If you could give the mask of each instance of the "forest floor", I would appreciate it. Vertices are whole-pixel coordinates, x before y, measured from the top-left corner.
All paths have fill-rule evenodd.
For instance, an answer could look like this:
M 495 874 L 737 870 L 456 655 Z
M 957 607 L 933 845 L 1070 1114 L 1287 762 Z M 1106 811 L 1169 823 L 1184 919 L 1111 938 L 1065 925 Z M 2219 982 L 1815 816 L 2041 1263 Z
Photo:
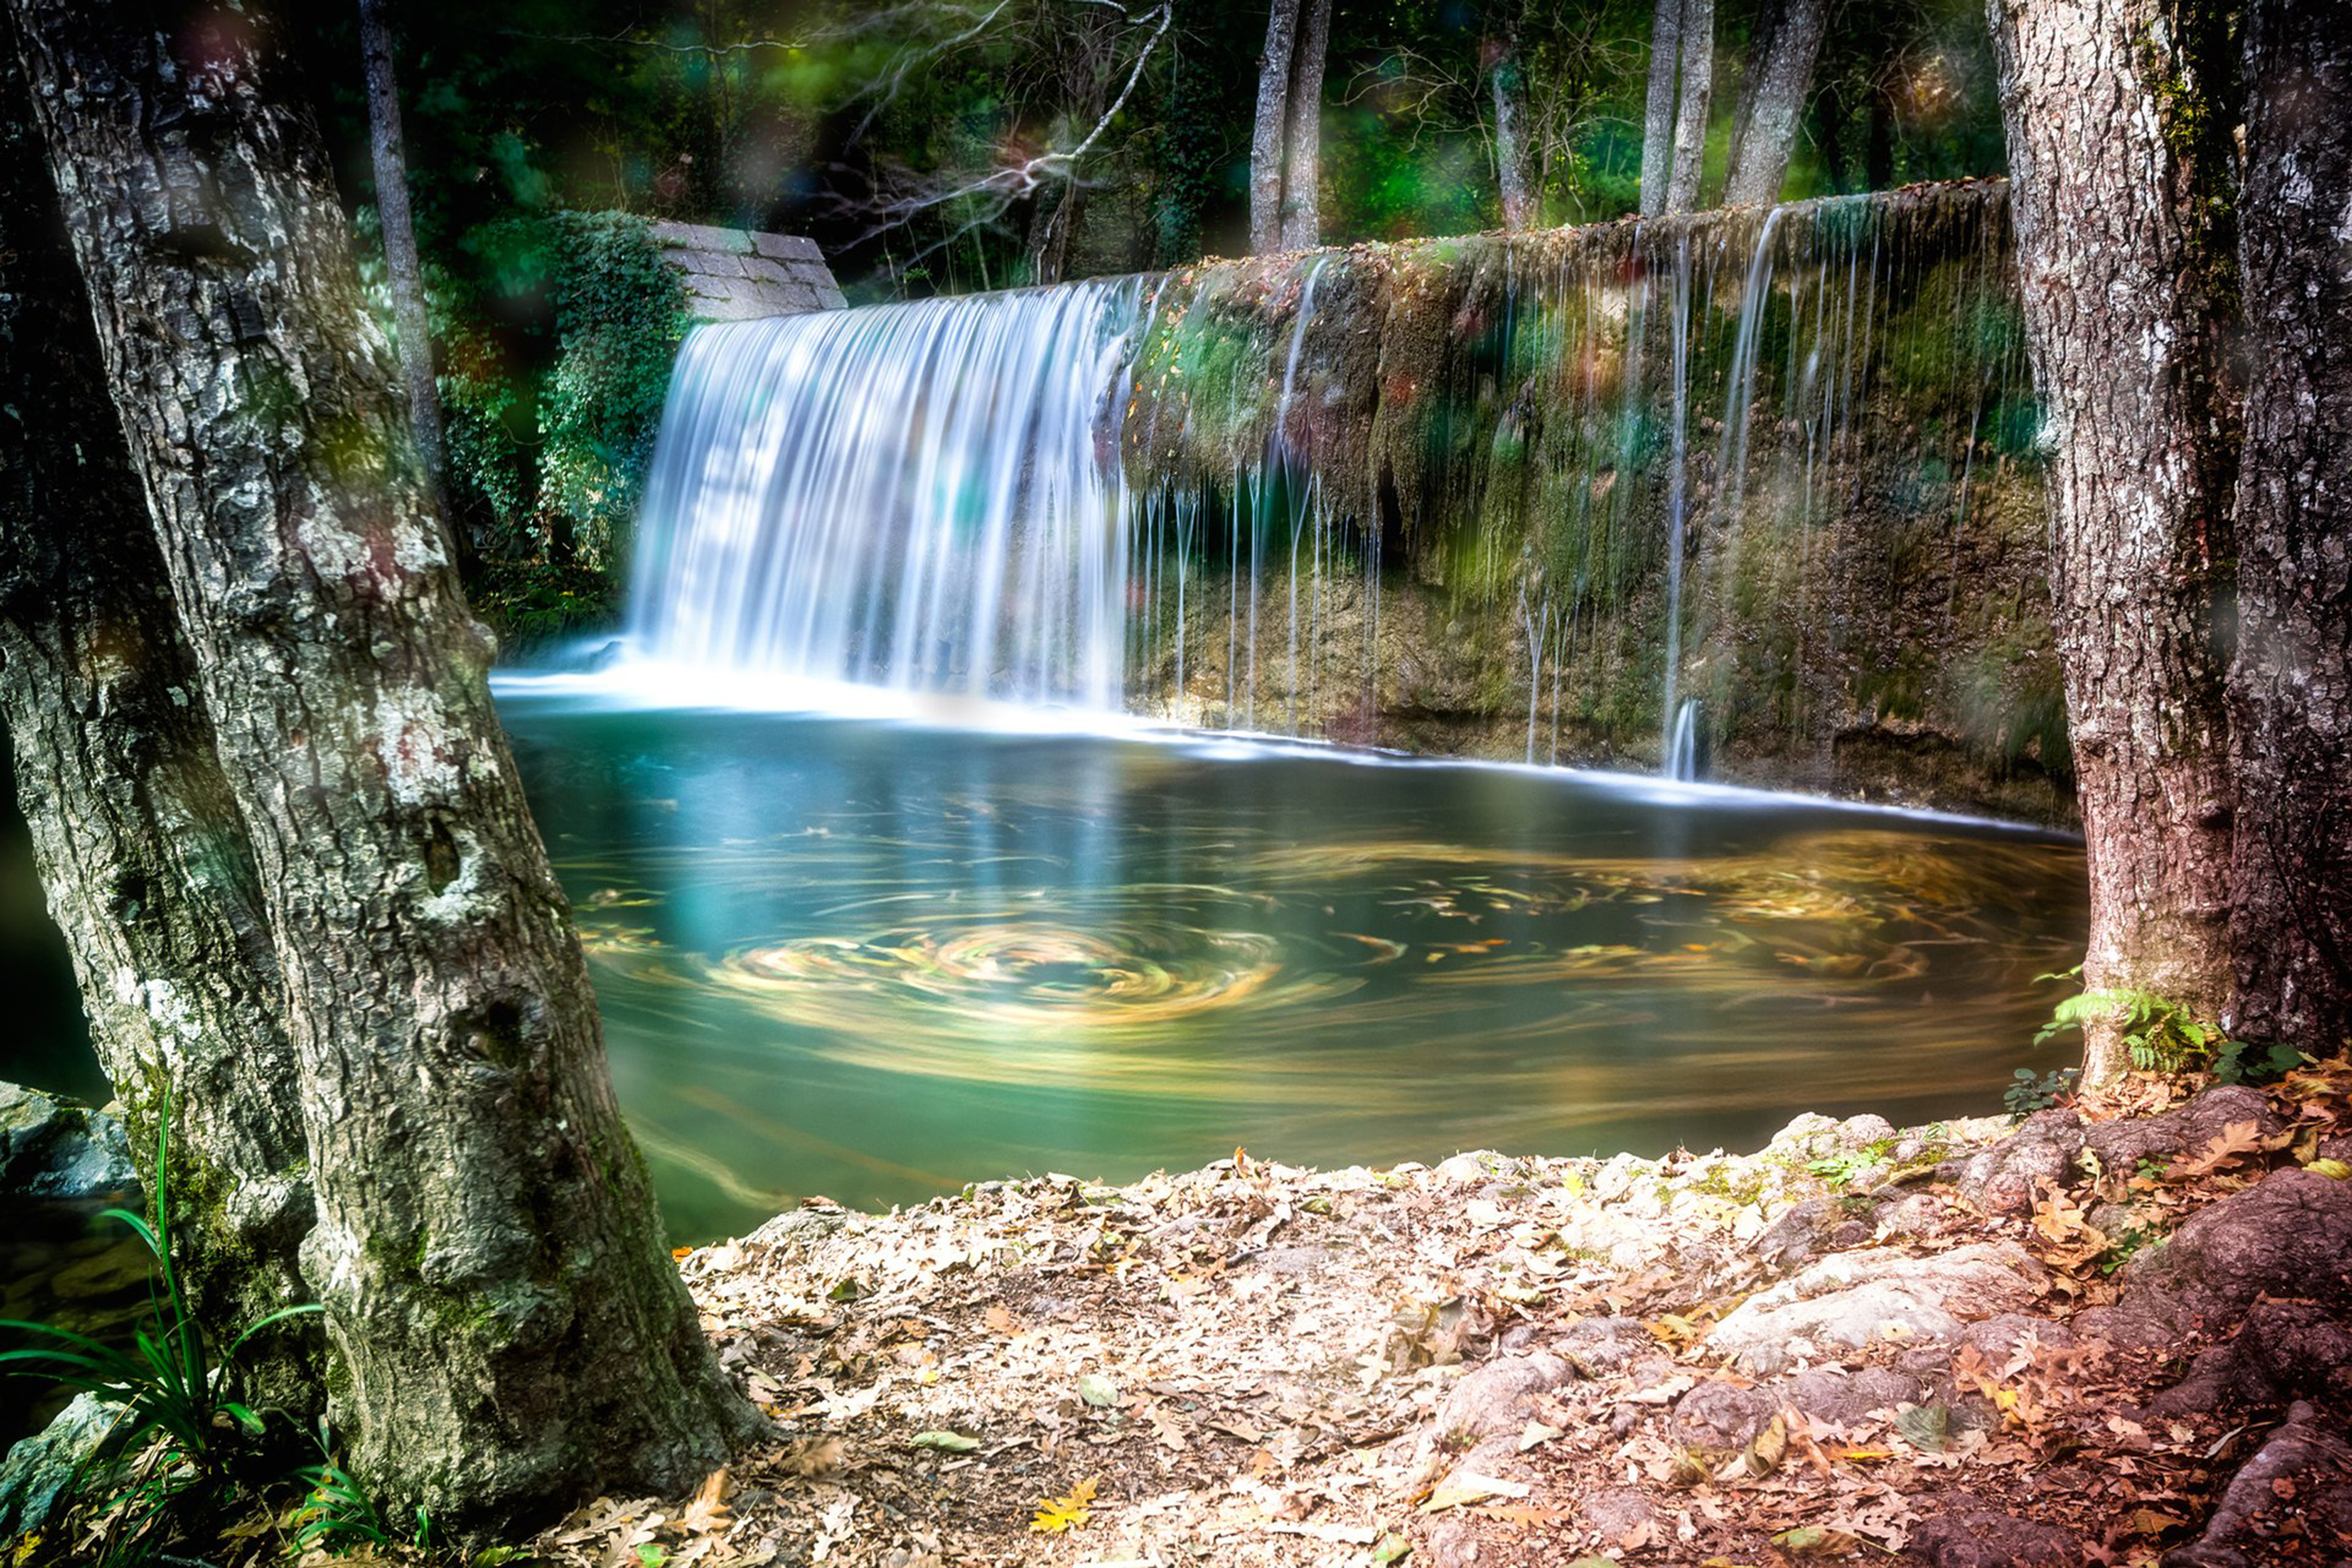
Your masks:
M 884 1216 L 815 1203 L 681 1262 L 720 1354 L 780 1428 L 690 1500 L 601 1500 L 532 1543 L 536 1555 L 603 1568 L 711 1563 L 939 1568 L 962 1564 L 1272 1565 L 1750 1564 L 1901 1559 L 1952 1568 L 2012 1563 L 2343 1563 L 2352 1545 L 2352 1069 L 2339 1066 L 2175 1103 L 2152 1086 L 2130 1100 L 1898 1131 L 1879 1119 L 1800 1118 L 1759 1153 L 1599 1161 L 1463 1154 L 1438 1165 L 1315 1173 L 1236 1155 L 1197 1172 L 1112 1187 L 1061 1176 L 995 1184 Z

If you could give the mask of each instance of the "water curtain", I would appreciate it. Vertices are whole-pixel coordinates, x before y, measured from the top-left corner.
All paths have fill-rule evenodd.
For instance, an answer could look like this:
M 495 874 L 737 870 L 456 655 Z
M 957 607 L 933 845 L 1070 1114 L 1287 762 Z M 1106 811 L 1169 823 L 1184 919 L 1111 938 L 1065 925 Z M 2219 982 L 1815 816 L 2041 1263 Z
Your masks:
M 1121 696 L 1129 503 L 1113 452 L 1112 396 L 1139 288 L 1132 280 L 993 294 L 701 327 L 682 348 L 648 482 L 632 629 L 638 647 L 681 666 L 1050 703 L 1114 708 Z
M 649 489 L 635 605 L 639 648 L 686 665 L 1138 711 L 1194 724 L 1511 757 L 1728 767 L 1769 782 L 1839 786 L 1861 732 L 1974 750 L 2007 777 L 2062 749 L 2039 556 L 2037 419 L 2018 335 L 2004 186 L 1983 182 L 1684 217 L 1213 263 L 1166 274 L 698 330 L 683 352 Z

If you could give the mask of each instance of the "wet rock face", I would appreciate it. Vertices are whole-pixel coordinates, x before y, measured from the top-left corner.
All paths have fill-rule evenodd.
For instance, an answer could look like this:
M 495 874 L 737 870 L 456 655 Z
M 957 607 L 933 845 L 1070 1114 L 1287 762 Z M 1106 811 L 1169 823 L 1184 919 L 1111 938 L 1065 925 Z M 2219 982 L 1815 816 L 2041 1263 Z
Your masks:
M 74 1474 L 94 1456 L 121 1411 L 118 1405 L 100 1402 L 94 1394 L 79 1394 L 42 1431 L 14 1445 L 0 1462 L 0 1541 L 41 1529 L 63 1510 Z
M 1970 183 L 1871 196 L 1572 228 L 1217 261 L 1150 279 L 1118 436 L 1129 485 L 1212 531 L 1244 489 L 1266 510 L 1268 453 L 1313 484 L 1306 639 L 1292 646 L 1287 616 L 1238 618 L 1220 551 L 1192 546 L 1191 655 L 1146 651 L 1129 670 L 1128 698 L 1141 710 L 1216 723 L 1291 708 L 1324 736 L 1435 752 L 1655 767 L 1680 699 L 1696 699 L 1696 734 L 1715 777 L 2065 822 L 2074 814 L 2047 595 L 2043 461 L 2031 445 L 2032 390 L 2009 351 L 2016 294 L 2003 189 Z M 1261 595 L 1292 574 L 1286 519 L 1275 518 L 1257 570 Z M 1664 692 L 1656 653 L 1675 616 L 1692 625 L 1674 699 Z M 1665 558 L 1678 496 L 1686 567 L 1672 607 Z M 1660 308 L 1676 268 L 1697 270 L 1688 312 Z M 1293 690 L 1296 658 L 1328 676 Z M 1689 356 L 1685 374 L 1666 376 L 1678 339 Z M 1823 410 L 1822 383 L 1856 389 Z
M 121 1124 L 112 1116 L 16 1085 L 0 1083 L 0 1196 L 63 1199 L 89 1198 L 135 1188 L 139 1180 Z

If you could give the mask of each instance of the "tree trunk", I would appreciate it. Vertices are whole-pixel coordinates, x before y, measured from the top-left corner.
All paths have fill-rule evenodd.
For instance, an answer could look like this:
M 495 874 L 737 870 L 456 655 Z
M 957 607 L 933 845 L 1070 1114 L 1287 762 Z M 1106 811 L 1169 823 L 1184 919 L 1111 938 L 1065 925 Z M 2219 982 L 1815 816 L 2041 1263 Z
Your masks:
M 1281 205 L 1281 248 L 1287 250 L 1308 249 L 1319 242 L 1319 135 L 1323 79 L 1333 0 L 1301 0 L 1297 35 L 1292 53 L 1290 81 L 1286 96 L 1286 152 Z
M 1266 42 L 1260 60 L 1257 100 L 1251 149 L 1250 237 L 1253 254 L 1268 254 L 1281 248 L 1286 158 L 1288 151 L 1288 100 L 1301 0 L 1271 0 Z
M 291 1047 L 278 1021 L 283 993 L 264 917 L 253 851 L 222 773 L 142 497 L 106 393 L 99 350 L 13 53 L 0 43 L 0 698 L 15 750 L 17 789 L 51 913 L 66 935 L 100 1060 L 129 1112 L 132 1151 L 152 1191 L 155 1121 L 169 1093 L 174 1259 L 199 1317 L 221 1343 L 265 1313 L 310 1299 L 297 1259 L 313 1215 Z M 308 1318 L 290 1321 L 253 1343 L 242 1400 L 290 1412 L 300 1433 L 320 1404 L 323 1336 Z
M 1655 216 L 1665 210 L 1673 157 L 1682 0 L 1656 0 L 1652 30 L 1639 191 L 1641 215 Z
M 2245 140 L 2247 164 L 2239 216 L 2250 373 L 2235 516 L 2241 633 L 2229 683 L 2238 798 L 2231 891 L 2237 984 L 2232 1026 L 2244 1038 L 2284 1041 L 2316 1054 L 2343 1051 L 2352 1033 L 2352 446 L 2345 438 L 2343 410 L 2352 406 L 2352 246 L 2343 227 L 2346 193 L 2352 190 L 2352 35 L 2329 0 L 2257 0 L 2247 11 Z
M 619 1119 L 575 928 L 529 814 L 486 688 L 491 642 L 464 605 L 443 528 L 415 473 L 384 347 L 362 307 L 345 225 L 313 124 L 280 99 L 275 33 L 253 9 L 190 29 L 155 1 L 5 0 L 20 28 L 35 102 L 91 301 L 110 388 L 144 489 L 228 785 L 250 834 L 287 1002 L 319 1213 L 302 1262 L 322 1301 L 341 1380 L 330 1404 L 352 1468 L 395 1519 L 421 1505 L 456 1536 L 530 1524 L 604 1488 L 673 1489 L 697 1479 L 756 1418 L 721 1379 L 667 1251 L 643 1164 Z
M 1681 64 L 1679 98 L 1671 173 L 1664 211 L 1680 214 L 1696 209 L 1704 163 L 1710 102 L 1714 42 L 1714 0 L 1684 0 L 1680 26 Z
M 359 0 L 360 28 L 368 100 L 371 149 L 378 213 L 399 342 L 399 356 L 416 452 L 427 486 L 437 501 L 444 500 L 446 458 L 429 323 L 410 207 L 406 163 L 390 29 L 384 14 L 389 0 Z
M 1779 200 L 1827 24 L 1827 0 L 1778 0 L 1769 6 L 1750 58 L 1750 68 L 1735 123 L 1724 205 L 1769 205 Z
M 1891 187 L 1894 179 L 1895 116 L 1891 85 L 1882 78 L 1872 81 L 1864 160 L 1864 190 L 1880 190 Z
M 1504 226 L 1513 232 L 1531 228 L 1538 225 L 1541 192 L 1533 147 L 1528 141 L 1527 87 L 1520 41 L 1521 0 L 1507 0 L 1489 75 L 1495 118 L 1498 191 Z
M 2198 138 L 2231 120 L 2212 108 L 2211 38 L 2168 26 L 2155 0 L 1990 0 L 2008 146 L 2027 345 L 2047 421 L 2053 497 L 2052 588 L 2090 873 L 2091 926 L 2084 974 L 2086 989 L 2153 991 L 2215 1018 L 2227 1000 L 2231 779 L 2213 607 L 2226 538 L 2235 431 L 2221 374 L 2225 314 L 2215 296 L 2229 262 L 2228 238 L 2212 226 L 2226 155 Z M 2108 1081 L 2127 1068 L 2113 1026 L 2090 1030 L 2084 1080 Z

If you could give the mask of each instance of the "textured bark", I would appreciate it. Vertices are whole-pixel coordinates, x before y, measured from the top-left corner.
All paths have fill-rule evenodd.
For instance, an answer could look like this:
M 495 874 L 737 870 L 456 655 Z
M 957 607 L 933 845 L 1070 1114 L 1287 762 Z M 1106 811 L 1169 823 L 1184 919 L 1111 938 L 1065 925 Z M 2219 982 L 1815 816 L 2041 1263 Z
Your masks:
M 347 231 L 315 130 L 272 92 L 280 64 L 269 24 L 249 8 L 192 13 L 158 0 L 9 0 L 134 470 L 142 481 L 228 785 L 251 837 L 287 1001 L 319 1212 L 302 1261 L 326 1311 L 340 1380 L 330 1403 L 352 1466 L 394 1518 L 420 1506 L 457 1534 L 530 1522 L 603 1487 L 671 1489 L 698 1479 L 756 1418 L 720 1377 L 665 1247 L 645 1170 L 617 1113 L 577 935 L 530 816 L 486 688 L 490 640 L 465 608 L 444 531 L 415 474 L 385 345 L 363 310 Z
M 432 340 L 410 207 L 404 144 L 386 0 L 359 0 L 360 29 L 368 100 L 372 162 L 379 218 L 399 343 L 399 356 L 415 449 L 428 486 L 437 500 L 444 494 L 445 456 L 441 415 L 433 364 Z
M 1649 95 L 1642 103 L 1642 217 L 1652 218 L 1665 211 L 1665 193 L 1675 162 L 1675 76 L 1682 58 L 1682 0 L 1660 0 L 1649 22 Z
M 2229 682 L 2238 797 L 2231 888 L 2237 988 L 2232 1022 L 2240 1035 L 2340 1051 L 2352 1035 L 2352 443 L 2347 442 L 2342 412 L 2352 404 L 2352 34 L 2330 0 L 2259 0 L 2247 12 L 2245 177 L 2240 208 L 2242 289 L 2250 334 L 2249 377 L 2236 510 L 2240 638 Z
M 1682 0 L 1656 0 L 1652 27 L 1640 184 L 1640 212 L 1647 217 L 1665 212 L 1674 150 Z
M 262 910 L 253 852 L 220 768 L 141 490 L 128 465 L 82 292 L 11 50 L 0 49 L 0 700 L 15 750 L 17 789 L 51 913 L 65 932 L 99 1058 L 128 1110 L 133 1152 L 152 1191 L 155 1121 L 169 1095 L 175 1259 L 200 1318 L 222 1342 L 267 1312 L 309 1299 L 297 1258 L 313 1215 L 291 1048 L 278 1020 L 283 993 Z M 310 1318 L 292 1320 L 249 1346 L 253 1382 L 238 1397 L 292 1413 L 299 1434 L 320 1405 L 322 1336 Z
M 1270 254 L 1281 248 L 1286 162 L 1288 151 L 1288 103 L 1301 0 L 1271 0 L 1265 45 L 1259 61 L 1259 82 L 1251 150 L 1250 235 L 1253 254 Z
M 2210 38 L 2159 15 L 2155 0 L 1990 0 L 2008 147 L 2027 344 L 2046 416 L 2053 500 L 2052 584 L 2092 887 L 2085 987 L 2152 990 L 2216 1018 L 2227 1001 L 2231 780 L 2213 612 L 2226 537 L 2235 436 L 2231 401 L 2220 379 L 2229 242 L 2211 218 L 2223 156 L 2199 137 L 2229 118 L 2211 111 Z M 2084 1078 L 2110 1079 L 2126 1068 L 2112 1026 L 2091 1031 Z
M 1292 53 L 1290 82 L 1286 98 L 1286 150 L 1281 205 L 1281 247 L 1286 250 L 1307 249 L 1319 243 L 1319 140 L 1323 79 L 1333 0 L 1300 0 L 1297 35 Z
M 1699 195 L 1710 107 L 1714 46 L 1714 0 L 1684 0 L 1680 26 L 1680 81 L 1672 165 L 1664 212 L 1678 213 L 1696 210 Z
M 1494 111 L 1499 201 L 1505 227 L 1515 232 L 1533 227 L 1539 222 L 1540 180 L 1533 146 L 1529 143 L 1526 76 L 1520 36 L 1521 0 L 1507 0 L 1488 72 Z
M 1761 21 L 1735 122 L 1723 205 L 1769 205 L 1779 200 L 1826 27 L 1828 0 L 1775 0 Z

